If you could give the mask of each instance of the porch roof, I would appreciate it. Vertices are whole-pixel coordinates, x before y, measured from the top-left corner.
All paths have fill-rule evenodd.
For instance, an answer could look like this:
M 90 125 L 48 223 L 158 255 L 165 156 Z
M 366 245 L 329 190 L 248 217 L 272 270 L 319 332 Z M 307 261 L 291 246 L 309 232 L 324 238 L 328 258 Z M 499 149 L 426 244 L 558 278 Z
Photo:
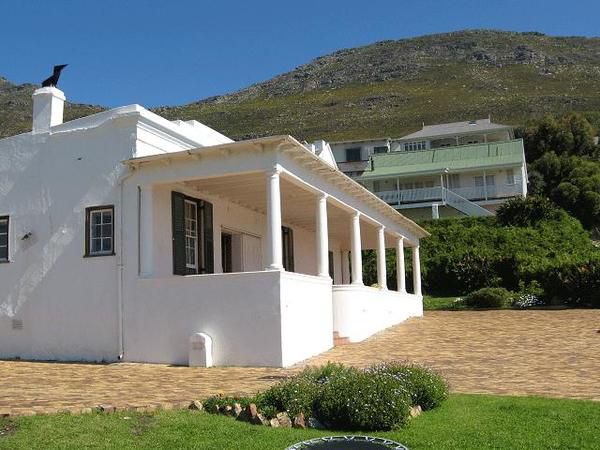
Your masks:
M 357 179 L 364 180 L 398 176 L 402 176 L 432 173 L 441 173 L 446 169 L 453 171 L 508 166 L 521 166 L 524 162 L 524 153 L 522 139 L 505 142 L 484 144 L 467 145 L 455 147 L 444 147 L 435 149 L 410 152 L 396 152 L 372 156 L 373 166 L 372 170 L 367 170 Z
M 231 153 L 235 152 L 275 150 L 276 152 L 291 153 L 298 162 L 308 168 L 311 172 L 337 187 L 342 189 L 348 194 L 365 203 L 388 219 L 408 230 L 419 238 L 429 236 L 428 232 L 411 220 L 401 214 L 374 194 L 332 166 L 292 137 L 288 135 L 278 135 L 204 147 L 177 152 L 133 158 L 123 161 L 128 167 L 137 169 L 149 164 L 171 162 L 188 159 L 193 160 L 209 153 L 216 152 L 225 158 Z

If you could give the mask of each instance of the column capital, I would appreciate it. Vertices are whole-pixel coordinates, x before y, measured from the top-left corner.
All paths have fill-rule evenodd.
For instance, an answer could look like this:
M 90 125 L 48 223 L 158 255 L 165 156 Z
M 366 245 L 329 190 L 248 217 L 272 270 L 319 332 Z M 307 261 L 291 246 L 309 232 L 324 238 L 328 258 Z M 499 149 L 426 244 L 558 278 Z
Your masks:
M 403 235 L 396 235 L 396 238 L 397 242 L 404 242 L 405 238 Z
M 319 192 L 317 198 L 318 196 L 318 200 L 327 200 L 327 199 L 329 196 L 329 194 L 325 192 Z
M 354 218 L 360 218 L 361 214 L 360 211 L 354 211 L 351 213 L 351 217 Z
M 283 169 L 282 168 L 279 164 L 275 164 L 275 165 L 267 170 L 266 171 L 267 175 L 271 177 L 273 176 L 280 175 Z

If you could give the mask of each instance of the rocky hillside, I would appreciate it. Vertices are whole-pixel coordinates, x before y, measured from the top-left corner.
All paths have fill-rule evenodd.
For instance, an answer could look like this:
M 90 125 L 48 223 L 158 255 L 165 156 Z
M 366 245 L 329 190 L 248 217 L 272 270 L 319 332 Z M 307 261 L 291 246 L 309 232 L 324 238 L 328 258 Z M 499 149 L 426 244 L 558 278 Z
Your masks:
M 5 137 L 31 130 L 32 110 L 32 93 L 38 86 L 31 84 L 14 85 L 4 78 L 0 77 L 0 137 Z M 68 103 L 65 108 L 65 121 L 99 112 L 103 109 L 98 106 L 85 105 Z
M 600 38 L 551 37 L 536 33 L 518 33 L 483 30 L 472 30 L 393 41 L 384 41 L 363 47 L 343 50 L 319 58 L 292 71 L 232 94 L 211 98 L 184 106 L 156 108 L 156 112 L 170 118 L 197 119 L 236 139 L 285 133 L 307 140 L 320 137 L 332 140 L 378 136 L 396 136 L 419 128 L 422 122 L 431 123 L 485 117 L 491 113 L 493 120 L 518 125 L 547 113 L 561 113 L 572 110 L 586 112 L 600 112 Z M 0 83 L 0 134 L 6 134 L 6 129 L 28 129 L 29 108 L 23 109 L 20 104 L 26 102 L 33 86 L 11 86 L 14 116 L 7 115 L 8 106 Z M 81 104 L 70 109 L 73 115 L 86 111 Z

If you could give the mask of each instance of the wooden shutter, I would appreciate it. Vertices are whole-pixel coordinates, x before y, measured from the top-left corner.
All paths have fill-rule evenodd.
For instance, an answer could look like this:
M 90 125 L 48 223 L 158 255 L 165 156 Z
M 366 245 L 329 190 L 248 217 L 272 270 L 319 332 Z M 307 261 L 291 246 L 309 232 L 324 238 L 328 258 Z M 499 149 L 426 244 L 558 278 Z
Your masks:
M 282 240 L 283 266 L 286 271 L 294 272 L 295 268 L 294 259 L 294 244 L 293 231 L 291 228 L 283 226 L 282 229 Z
M 213 205 L 206 201 L 202 201 L 202 213 L 203 233 L 202 240 L 203 238 L 204 261 L 203 273 L 207 273 L 211 274 L 214 273 L 214 248 L 213 225 Z
M 173 262 L 173 273 L 176 275 L 186 275 L 187 272 L 186 267 L 185 232 L 185 214 L 184 203 L 185 197 L 183 194 L 176 192 L 172 192 L 172 240 Z

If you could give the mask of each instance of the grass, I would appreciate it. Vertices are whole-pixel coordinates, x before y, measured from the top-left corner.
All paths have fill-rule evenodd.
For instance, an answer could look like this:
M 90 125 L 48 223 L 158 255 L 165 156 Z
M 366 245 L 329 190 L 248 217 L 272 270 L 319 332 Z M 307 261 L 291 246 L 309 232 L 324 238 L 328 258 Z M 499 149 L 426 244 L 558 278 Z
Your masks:
M 60 415 L 0 419 L 0 449 L 61 448 L 126 448 L 262 449 L 283 449 L 296 442 L 320 436 L 338 434 L 342 432 L 311 430 L 275 429 L 242 423 L 226 417 L 186 411 L 162 411 L 154 414 L 122 413 L 105 415 L 95 414 L 82 416 Z M 597 449 L 598 437 L 596 424 L 600 422 L 600 402 L 529 397 L 466 395 L 455 394 L 439 409 L 424 413 L 403 430 L 384 433 L 369 433 L 398 441 L 413 449 L 490 449 L 494 448 L 513 449 Z
M 457 297 L 456 296 L 448 297 L 444 297 L 424 296 L 423 305 L 425 310 L 457 310 L 456 306 L 454 305 L 454 301 Z

